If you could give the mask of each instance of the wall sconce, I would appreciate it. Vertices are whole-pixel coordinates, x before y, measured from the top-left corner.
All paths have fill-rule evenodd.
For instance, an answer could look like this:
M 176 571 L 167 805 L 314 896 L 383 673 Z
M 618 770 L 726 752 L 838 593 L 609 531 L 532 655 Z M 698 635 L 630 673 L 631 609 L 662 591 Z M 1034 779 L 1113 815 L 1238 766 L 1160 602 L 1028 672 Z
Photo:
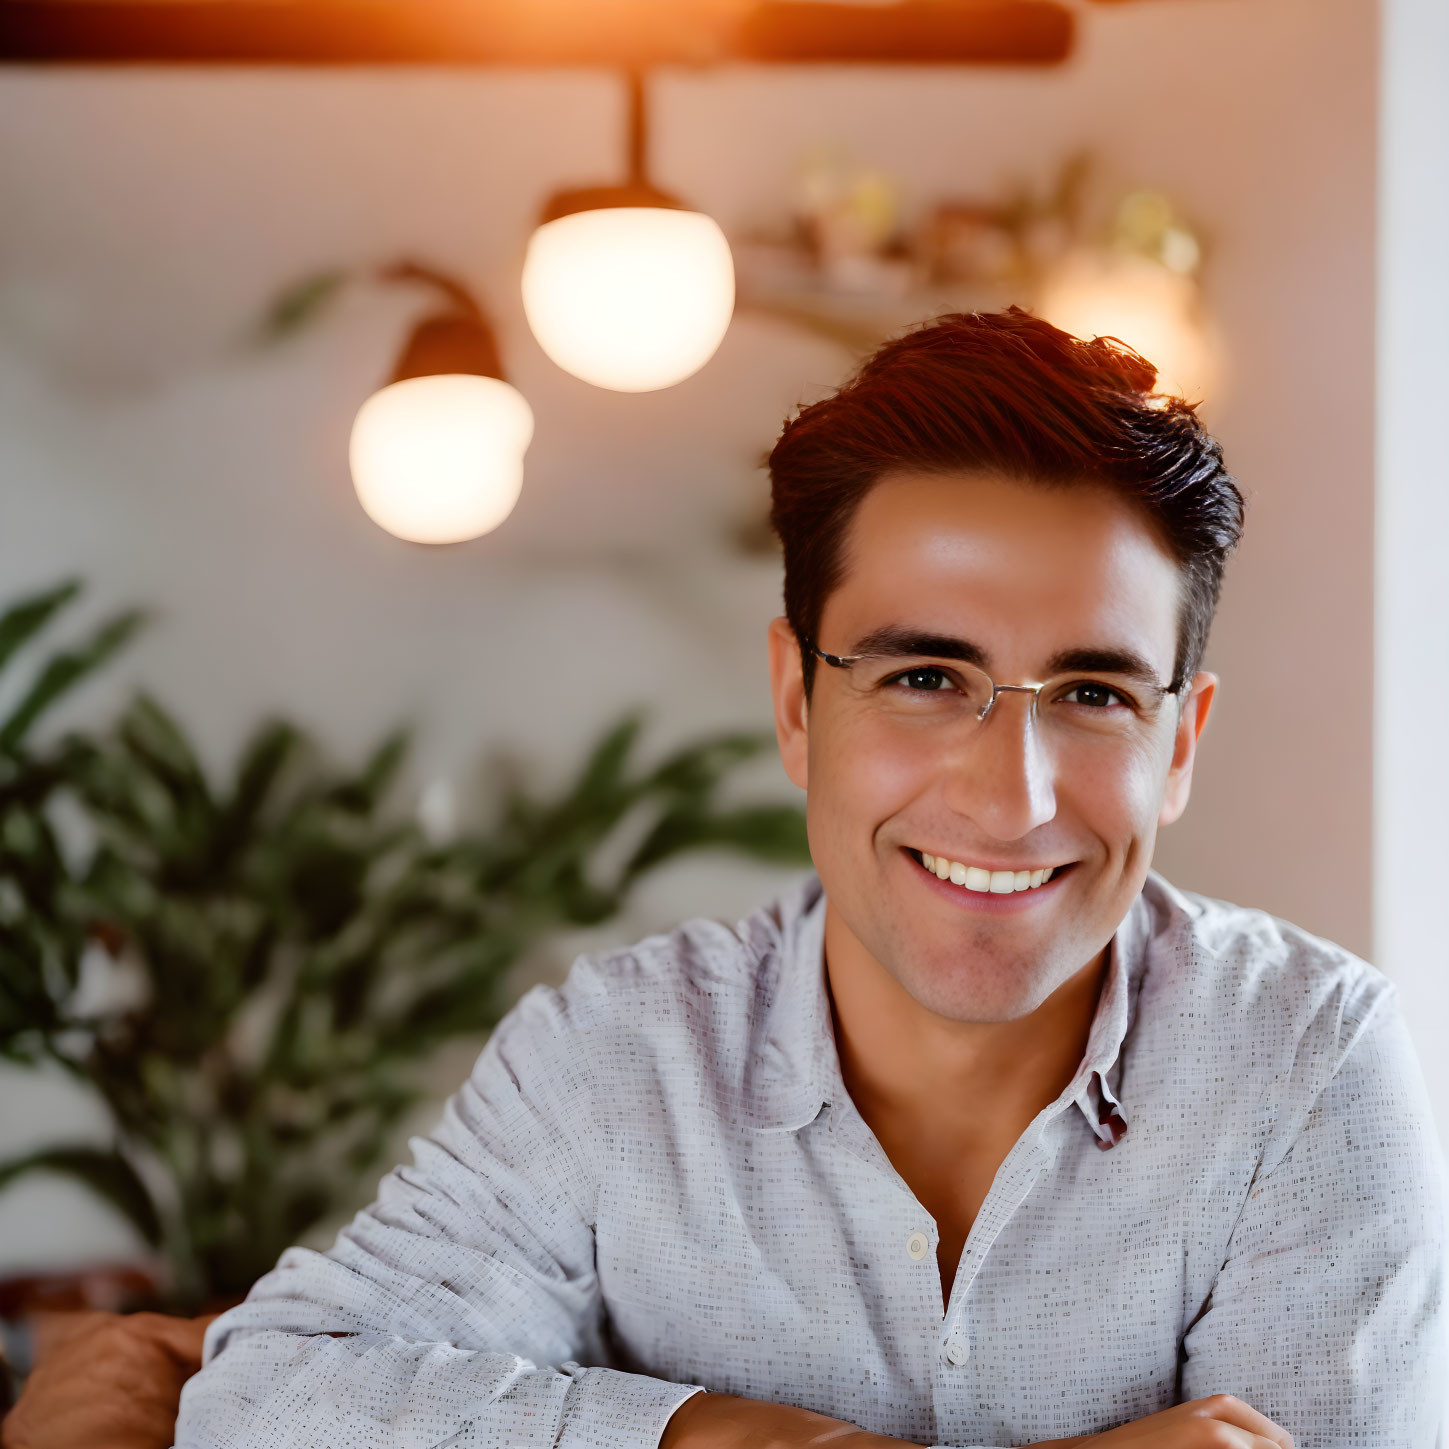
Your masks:
M 724 233 L 713 219 L 652 185 L 646 175 L 647 133 L 643 74 L 629 73 L 629 175 L 626 184 L 561 191 L 548 200 L 528 247 L 522 275 L 523 308 L 542 350 L 562 369 L 597 386 L 630 393 L 670 387 L 698 371 L 716 351 L 732 318 L 735 295 L 734 262 Z
M 423 282 L 442 294 L 447 305 L 416 324 L 389 383 L 362 403 L 351 430 L 349 457 L 354 487 L 364 510 L 380 527 L 404 540 L 429 544 L 459 543 L 489 532 L 506 520 L 521 492 L 524 454 L 534 434 L 533 413 L 524 397 L 504 379 L 496 341 L 480 305 L 461 284 L 417 263 L 400 262 L 380 272 L 381 281 Z

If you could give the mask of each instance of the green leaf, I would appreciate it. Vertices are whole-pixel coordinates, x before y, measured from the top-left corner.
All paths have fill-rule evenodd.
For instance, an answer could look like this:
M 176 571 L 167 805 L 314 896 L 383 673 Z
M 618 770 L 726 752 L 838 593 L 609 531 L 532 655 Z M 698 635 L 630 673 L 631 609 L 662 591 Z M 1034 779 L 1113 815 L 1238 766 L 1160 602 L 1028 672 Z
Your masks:
M 198 798 L 209 801 L 210 793 L 199 763 L 177 722 L 157 701 L 143 692 L 133 702 L 122 721 L 121 736 L 130 753 L 179 801 Z
M 636 850 L 622 873 L 624 882 L 632 881 L 637 875 L 684 851 L 713 847 L 736 849 L 754 858 L 782 864 L 809 864 L 810 857 L 804 819 L 798 807 L 784 805 L 747 807 L 721 812 L 677 812 L 662 818 Z
M 607 794 L 617 787 L 623 775 L 624 767 L 642 725 L 642 713 L 631 712 L 608 730 L 596 746 L 580 774 L 577 782 L 570 794 L 576 800 L 591 800 Z
M 217 824 L 219 852 L 225 854 L 241 845 L 260 816 L 284 770 L 297 754 L 305 739 L 298 729 L 285 722 L 274 722 L 258 730 L 249 741 L 238 764 L 234 788 Z
M 760 732 L 731 732 L 708 738 L 685 748 L 668 757 L 651 773 L 650 786 L 698 797 L 709 794 L 732 767 L 757 754 L 774 742 L 772 737 Z
M 144 616 L 140 610 L 131 610 L 117 616 L 101 627 L 87 644 L 76 650 L 63 651 L 53 656 L 0 729 L 0 751 L 13 749 L 43 711 L 123 646 L 143 621 Z
M 149 1192 L 127 1159 L 114 1150 L 85 1147 L 58 1147 L 42 1150 L 0 1163 L 0 1189 L 32 1171 L 47 1171 L 72 1177 L 85 1185 L 113 1206 L 135 1226 L 148 1244 L 154 1247 L 160 1244 L 162 1233 L 160 1218 Z
M 328 798 L 335 804 L 353 813 L 370 815 L 394 779 L 410 747 L 411 735 L 407 729 L 398 729 L 385 738 L 356 778 L 339 783 L 329 793 Z
M 11 656 L 44 627 L 51 617 L 81 591 L 82 585 L 79 580 L 72 579 L 41 593 L 22 599 L 0 615 L 0 671 L 4 668 Z
M 305 278 L 283 290 L 271 303 L 258 329 L 258 340 L 264 344 L 277 342 L 293 335 L 321 315 L 335 301 L 348 277 L 346 269 L 334 269 Z

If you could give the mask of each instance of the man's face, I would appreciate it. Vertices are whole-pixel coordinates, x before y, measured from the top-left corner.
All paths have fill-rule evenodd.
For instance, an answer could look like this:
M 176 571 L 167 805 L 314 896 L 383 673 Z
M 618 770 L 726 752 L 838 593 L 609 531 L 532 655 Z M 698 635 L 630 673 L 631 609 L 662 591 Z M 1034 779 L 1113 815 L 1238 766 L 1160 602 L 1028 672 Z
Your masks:
M 1123 741 L 1066 742 L 1030 715 L 1031 695 L 1005 691 L 975 729 L 899 717 L 860 691 L 860 679 L 819 661 L 807 707 L 794 632 L 779 618 L 771 624 L 771 670 L 782 758 L 793 781 L 807 790 L 807 821 L 813 860 L 833 909 L 854 939 L 926 1009 L 959 1021 L 1006 1021 L 1025 1016 L 1102 951 L 1143 884 L 1159 827 L 1178 817 L 1187 802 L 1193 753 L 1217 681 L 1199 673 L 1181 703 L 1168 695 L 1151 727 Z M 890 626 L 969 641 L 984 653 L 983 666 L 997 684 L 1044 681 L 1051 657 L 1073 650 L 1130 652 L 1148 663 L 1162 685 L 1172 682 L 1181 574 L 1147 519 L 1121 497 L 1099 486 L 1040 487 L 989 475 L 895 473 L 880 479 L 858 507 L 845 540 L 843 580 L 825 603 L 816 642 L 827 653 L 850 656 L 867 636 Z M 980 893 L 930 874 L 919 852 L 989 869 L 1058 868 L 1046 886 L 1011 894 Z

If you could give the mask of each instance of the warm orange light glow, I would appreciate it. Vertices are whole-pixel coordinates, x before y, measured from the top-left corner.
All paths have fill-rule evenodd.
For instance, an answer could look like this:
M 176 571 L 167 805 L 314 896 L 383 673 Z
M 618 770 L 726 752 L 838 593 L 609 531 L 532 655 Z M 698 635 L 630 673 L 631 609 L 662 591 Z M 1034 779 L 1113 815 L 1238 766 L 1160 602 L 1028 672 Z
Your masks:
M 432 544 L 459 542 L 485 534 L 505 521 L 521 492 L 524 454 L 533 436 L 533 413 L 520 392 L 499 379 L 466 374 L 445 374 L 404 379 L 381 389 L 362 404 L 353 426 L 349 453 L 354 486 L 364 510 L 378 525 L 401 539 Z
M 700 369 L 716 351 L 728 328 L 734 306 L 734 267 L 728 243 L 716 221 L 700 212 L 659 207 L 616 207 L 572 213 L 541 225 L 530 240 L 522 278 L 524 308 L 532 331 L 546 354 L 561 368 L 597 386 L 623 391 L 649 391 L 676 384 Z
M 1158 368 L 1157 390 L 1197 401 L 1210 397 L 1217 380 L 1216 360 L 1194 280 L 1148 259 L 1128 254 L 1095 255 L 1082 253 L 1067 260 L 1053 271 L 1037 296 L 1036 314 L 1078 337 L 1113 336 L 1136 350 Z

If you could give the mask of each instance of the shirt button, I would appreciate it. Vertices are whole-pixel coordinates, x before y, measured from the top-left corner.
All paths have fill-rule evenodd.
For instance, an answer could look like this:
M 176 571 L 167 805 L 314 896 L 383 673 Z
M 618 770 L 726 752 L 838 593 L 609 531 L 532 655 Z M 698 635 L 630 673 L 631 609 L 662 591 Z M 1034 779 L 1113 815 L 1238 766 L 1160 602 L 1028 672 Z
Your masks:
M 954 1365 L 960 1365 L 966 1362 L 969 1355 L 969 1348 L 965 1340 L 958 1336 L 953 1336 L 949 1341 L 946 1352 L 947 1359 Z
M 919 1260 L 926 1256 L 929 1249 L 929 1241 L 925 1234 L 917 1230 L 909 1234 L 906 1241 L 906 1248 L 909 1255 L 913 1260 Z

